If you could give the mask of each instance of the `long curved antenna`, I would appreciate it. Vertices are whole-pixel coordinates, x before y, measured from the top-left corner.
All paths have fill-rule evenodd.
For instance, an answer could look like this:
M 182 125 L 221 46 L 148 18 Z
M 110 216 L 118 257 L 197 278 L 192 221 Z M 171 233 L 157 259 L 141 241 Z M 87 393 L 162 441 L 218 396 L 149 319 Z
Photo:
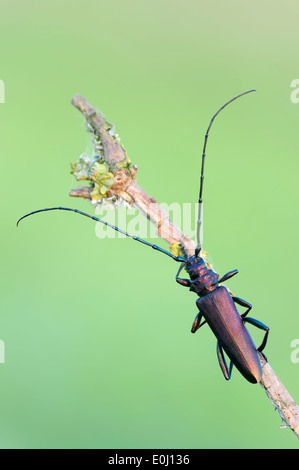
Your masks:
M 198 209 L 197 232 L 197 246 L 195 250 L 195 254 L 197 257 L 201 249 L 200 230 L 202 222 L 202 202 L 203 200 L 202 195 L 203 191 L 204 171 L 205 158 L 206 154 L 206 149 L 209 132 L 214 121 L 218 114 L 228 105 L 240 97 L 257 90 L 249 90 L 238 95 L 233 98 L 223 105 L 214 115 L 211 120 L 205 135 L 204 145 L 203 146 L 202 161 L 200 181 L 200 185 L 198 205 Z
M 74 212 L 82 215 L 105 225 L 135 240 L 153 248 L 153 249 L 161 252 L 167 255 L 176 261 L 181 262 L 185 262 L 188 260 L 179 256 L 175 256 L 171 253 L 156 245 L 152 244 L 148 242 L 117 227 L 107 222 L 94 216 L 92 216 L 77 209 L 68 208 L 62 207 L 51 207 L 53 208 L 48 208 L 37 210 L 27 214 L 20 218 L 17 222 L 18 227 L 19 222 L 25 218 L 37 213 L 41 212 L 57 210 L 61 210 Z

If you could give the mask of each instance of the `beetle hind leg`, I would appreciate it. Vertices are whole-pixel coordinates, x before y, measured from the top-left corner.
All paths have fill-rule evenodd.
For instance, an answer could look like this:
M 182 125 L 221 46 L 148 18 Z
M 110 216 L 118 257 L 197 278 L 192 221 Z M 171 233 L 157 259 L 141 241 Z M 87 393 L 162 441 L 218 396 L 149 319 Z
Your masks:
M 227 365 L 222 347 L 220 345 L 218 341 L 217 344 L 217 355 L 220 367 L 226 380 L 230 380 L 232 372 L 233 364 L 231 360 L 230 363 L 229 368 Z

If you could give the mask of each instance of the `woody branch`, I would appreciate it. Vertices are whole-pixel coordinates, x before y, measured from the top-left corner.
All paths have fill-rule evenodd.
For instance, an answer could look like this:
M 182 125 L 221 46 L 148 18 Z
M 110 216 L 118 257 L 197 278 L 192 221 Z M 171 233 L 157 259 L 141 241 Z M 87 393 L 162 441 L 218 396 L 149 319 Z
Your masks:
M 115 134 L 113 127 L 98 110 L 93 107 L 82 95 L 75 95 L 72 100 L 72 104 L 84 115 L 88 129 L 92 134 L 96 151 L 98 151 L 100 159 L 94 163 L 81 159 L 77 165 L 73 165 L 73 173 L 77 180 L 84 179 L 90 179 L 91 187 L 80 186 L 70 191 L 70 197 L 82 197 L 94 203 L 104 197 L 121 198 L 128 204 L 137 209 L 151 221 L 157 228 L 157 234 L 170 245 L 181 244 L 184 248 L 188 255 L 193 254 L 195 247 L 194 242 L 172 223 L 167 212 L 159 206 L 158 202 L 144 191 L 136 182 L 137 166 L 131 163 L 123 147 Z M 267 396 L 285 423 L 299 439 L 299 408 L 268 362 L 264 359 L 263 355 L 259 353 L 263 371 L 263 375 L 260 385 L 265 391 Z M 88 172 L 84 171 L 84 164 L 89 168 Z M 95 166 L 90 172 L 91 165 Z

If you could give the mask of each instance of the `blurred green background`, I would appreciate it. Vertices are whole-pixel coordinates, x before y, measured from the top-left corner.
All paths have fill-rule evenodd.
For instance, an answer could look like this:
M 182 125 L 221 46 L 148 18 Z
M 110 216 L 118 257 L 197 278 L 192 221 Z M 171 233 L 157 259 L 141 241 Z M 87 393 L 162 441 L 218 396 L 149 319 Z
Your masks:
M 193 0 L 111 1 L 0 1 L 0 78 L 5 82 L 5 103 L 0 104 L 1 190 L 1 298 L 0 337 L 5 343 L 5 364 L 0 364 L 0 448 L 298 448 L 298 441 L 290 430 L 278 428 L 282 422 L 259 385 L 248 384 L 235 369 L 231 381 L 225 382 L 217 362 L 215 339 L 208 327 L 191 336 L 190 329 L 196 313 L 195 296 L 175 283 L 176 263 L 131 240 L 97 239 L 92 222 L 68 213 L 49 213 L 25 220 L 16 230 L 16 220 L 28 211 L 61 204 L 93 213 L 93 208 L 85 200 L 69 198 L 68 191 L 78 185 L 70 173 L 70 163 L 91 145 L 82 115 L 69 103 L 76 92 L 84 96 L 113 122 L 132 161 L 139 166 L 138 184 L 161 202 L 196 202 L 203 137 L 212 114 L 229 99 L 253 87 L 259 92 L 244 97 L 221 113 L 212 130 L 208 146 L 205 184 L 204 245 L 220 275 L 237 267 L 240 274 L 228 283 L 235 294 L 254 304 L 253 316 L 270 326 L 271 332 L 266 352 L 270 363 L 297 402 L 299 398 L 299 364 L 292 363 L 290 342 L 299 337 L 298 292 L 298 196 L 299 104 L 291 102 L 291 81 L 298 78 L 298 3 L 294 1 L 226 1 L 197 2 Z M 249 329 L 258 343 L 263 335 L 259 330 Z

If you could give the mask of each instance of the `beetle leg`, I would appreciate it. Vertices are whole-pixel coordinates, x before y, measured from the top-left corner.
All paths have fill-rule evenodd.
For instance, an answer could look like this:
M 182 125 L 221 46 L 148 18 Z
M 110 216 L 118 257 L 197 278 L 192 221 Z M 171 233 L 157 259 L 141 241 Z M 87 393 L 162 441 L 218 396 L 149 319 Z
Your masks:
M 233 364 L 231 360 L 229 368 L 228 367 L 225 359 L 223 350 L 218 341 L 217 342 L 217 355 L 220 366 L 224 376 L 226 380 L 230 380 L 232 372 Z
M 180 266 L 176 275 L 176 282 L 177 282 L 181 285 L 185 286 L 186 287 L 190 287 L 191 285 L 191 281 L 189 279 L 185 279 L 179 278 L 179 275 L 183 268 L 185 264 L 183 261 Z
M 237 274 L 238 272 L 238 270 L 236 269 L 227 273 L 223 276 L 222 276 L 218 282 L 221 283 L 222 283 L 229 279 L 233 276 Z
M 269 332 L 270 328 L 258 320 L 254 319 L 255 318 L 247 317 L 249 318 L 244 318 L 243 322 L 247 322 L 266 332 L 263 339 L 262 343 L 257 349 L 261 354 L 266 345 L 268 337 Z M 265 359 L 267 358 L 264 355 Z
M 206 321 L 205 319 L 202 323 L 201 320 L 203 315 L 202 315 L 200 311 L 195 318 L 195 319 L 192 326 L 191 331 L 193 333 L 194 333 L 202 326 L 206 323 Z
M 179 284 L 184 286 L 186 287 L 190 287 L 191 285 L 191 281 L 187 279 L 177 278 L 176 279 L 176 280 Z
M 239 305 L 243 306 L 244 307 L 248 309 L 240 316 L 243 318 L 247 315 L 252 308 L 252 305 L 248 302 L 240 298 L 233 296 L 232 297 L 233 301 Z

